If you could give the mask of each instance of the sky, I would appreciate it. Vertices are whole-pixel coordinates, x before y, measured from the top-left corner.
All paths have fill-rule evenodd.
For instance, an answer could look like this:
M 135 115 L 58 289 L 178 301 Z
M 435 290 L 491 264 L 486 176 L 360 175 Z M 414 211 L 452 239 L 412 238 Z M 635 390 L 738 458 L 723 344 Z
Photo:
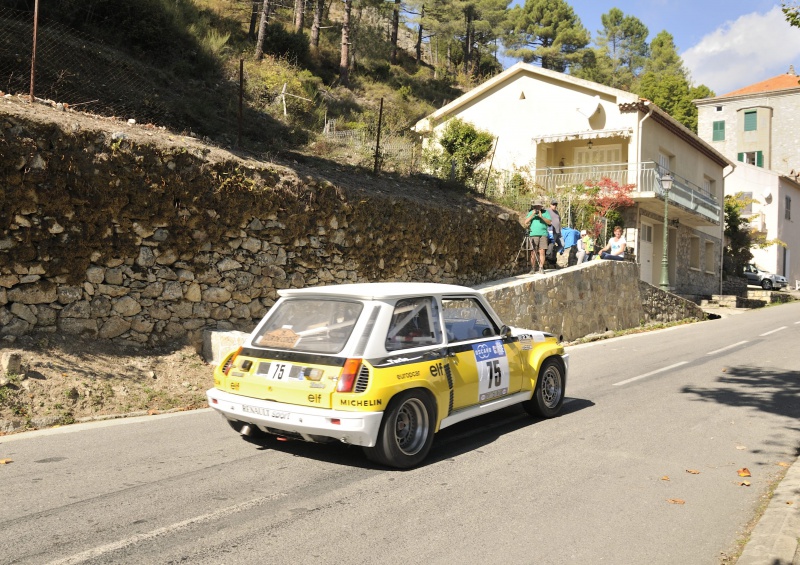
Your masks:
M 626 15 L 635 16 L 647 26 L 650 33 L 648 42 L 664 29 L 673 36 L 678 51 L 690 73 L 694 86 L 705 84 L 718 96 L 787 72 L 791 64 L 800 75 L 800 28 L 791 27 L 786 21 L 779 2 L 757 0 L 567 0 L 594 39 L 602 26 L 600 16 L 614 7 L 618 8 Z M 525 0 L 516 0 L 515 5 Z

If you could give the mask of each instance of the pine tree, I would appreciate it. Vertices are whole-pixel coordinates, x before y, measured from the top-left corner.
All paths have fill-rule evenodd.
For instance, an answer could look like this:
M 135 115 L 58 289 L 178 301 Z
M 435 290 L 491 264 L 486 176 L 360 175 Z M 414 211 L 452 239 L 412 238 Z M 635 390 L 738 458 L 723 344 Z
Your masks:
M 661 31 L 650 44 L 650 57 L 645 61 L 644 72 L 641 76 L 637 90 L 639 95 L 652 101 L 671 116 L 696 134 L 698 112 L 697 107 L 692 103 L 693 99 L 702 98 L 715 95 L 705 84 L 694 88 L 690 83 L 689 76 L 678 53 L 672 36 L 667 31 Z
M 507 23 L 508 31 L 504 39 L 507 55 L 515 58 L 519 58 L 528 63 L 537 62 L 544 68 L 564 72 L 572 65 L 583 60 L 587 46 L 590 40 L 590 34 L 582 25 L 580 20 L 570 5 L 563 0 L 527 0 L 523 6 L 516 6 L 509 11 Z

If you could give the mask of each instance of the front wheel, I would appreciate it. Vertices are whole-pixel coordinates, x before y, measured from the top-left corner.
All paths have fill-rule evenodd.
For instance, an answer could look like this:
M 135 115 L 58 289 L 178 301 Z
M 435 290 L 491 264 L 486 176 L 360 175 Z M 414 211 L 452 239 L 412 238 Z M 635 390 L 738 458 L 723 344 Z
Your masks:
M 773 286 L 771 281 L 767 279 L 763 279 L 765 280 L 762 280 L 761 285 L 764 290 L 771 290 Z
M 564 363 L 558 358 L 551 357 L 545 360 L 540 368 L 533 396 L 530 400 L 524 402 L 523 407 L 529 415 L 547 418 L 551 418 L 558 415 L 562 407 L 564 399 L 565 377 Z
M 434 417 L 435 413 L 433 401 L 426 392 L 414 390 L 404 392 L 393 398 L 384 414 L 376 446 L 364 449 L 368 458 L 383 465 L 403 469 L 412 467 L 418 464 L 425 458 L 431 447 L 434 436 Z

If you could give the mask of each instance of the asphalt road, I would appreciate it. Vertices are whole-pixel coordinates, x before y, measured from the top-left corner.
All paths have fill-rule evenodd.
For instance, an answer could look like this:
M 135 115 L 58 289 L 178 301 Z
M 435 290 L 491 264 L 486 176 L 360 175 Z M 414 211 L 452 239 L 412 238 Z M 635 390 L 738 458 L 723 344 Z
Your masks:
M 438 435 L 426 465 L 408 472 L 380 469 L 367 462 L 359 448 L 267 440 L 259 444 L 241 440 L 215 413 L 208 411 L 79 425 L 0 438 L 0 458 L 14 461 L 0 467 L 0 563 L 196 563 L 255 564 L 352 563 L 713 564 L 732 551 L 774 478 L 796 457 L 800 436 L 800 302 L 717 320 L 568 348 L 572 359 L 564 415 L 549 421 L 532 420 L 516 407 L 448 428 Z M 736 471 L 746 467 L 753 476 L 742 478 Z

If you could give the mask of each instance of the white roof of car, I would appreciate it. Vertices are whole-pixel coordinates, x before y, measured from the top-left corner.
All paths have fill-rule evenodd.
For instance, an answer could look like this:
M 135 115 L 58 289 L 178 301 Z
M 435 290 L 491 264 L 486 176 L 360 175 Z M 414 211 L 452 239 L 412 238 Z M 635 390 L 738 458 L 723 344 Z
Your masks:
M 292 297 L 297 296 L 307 297 L 311 296 L 340 297 L 367 299 L 398 298 L 408 296 L 456 294 L 461 295 L 467 294 L 474 295 L 478 292 L 468 287 L 455 285 L 432 283 L 402 282 L 380 282 L 378 283 L 362 283 L 322 286 L 298 289 L 284 289 L 277 291 L 280 296 Z

